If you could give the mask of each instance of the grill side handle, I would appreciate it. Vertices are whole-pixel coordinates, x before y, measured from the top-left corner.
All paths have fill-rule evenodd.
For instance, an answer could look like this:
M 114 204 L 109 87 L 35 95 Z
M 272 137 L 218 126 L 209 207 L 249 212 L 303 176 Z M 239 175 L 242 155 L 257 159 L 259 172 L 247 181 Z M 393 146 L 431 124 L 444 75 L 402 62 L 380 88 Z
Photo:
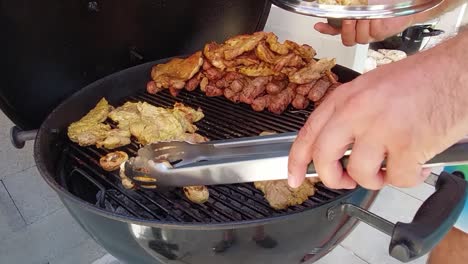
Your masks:
M 38 130 L 32 130 L 24 131 L 18 127 L 17 126 L 13 126 L 10 130 L 10 139 L 14 147 L 18 149 L 22 149 L 25 145 L 26 140 L 27 141 L 33 140 L 35 139 L 38 132 Z
M 446 172 L 442 172 L 438 179 L 435 187 L 436 191 L 423 203 L 416 213 L 411 223 L 406 223 L 398 222 L 394 224 L 389 221 L 355 205 L 347 203 L 340 204 L 329 209 L 327 217 L 330 221 L 339 213 L 344 213 L 361 221 L 392 237 L 389 247 L 389 254 L 400 261 L 405 263 L 421 257 L 433 249 L 454 225 L 463 209 L 468 191 L 468 184 L 463 178 Z

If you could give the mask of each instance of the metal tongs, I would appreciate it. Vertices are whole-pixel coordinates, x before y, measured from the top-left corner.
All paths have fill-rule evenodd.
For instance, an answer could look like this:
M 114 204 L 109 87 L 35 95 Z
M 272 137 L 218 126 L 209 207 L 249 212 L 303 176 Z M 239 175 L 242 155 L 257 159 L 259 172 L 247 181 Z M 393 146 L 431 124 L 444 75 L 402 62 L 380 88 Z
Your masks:
M 287 179 L 288 175 L 287 167 L 289 151 L 298 133 L 283 133 L 274 135 L 215 141 L 199 144 L 193 144 L 185 142 L 165 142 L 146 145 L 138 151 L 138 156 L 130 159 L 124 166 L 126 176 L 133 180 L 137 185 L 144 186 L 150 180 L 160 187 L 178 187 L 200 185 L 207 185 L 228 184 L 272 180 Z M 424 168 L 452 165 L 468 164 L 468 138 L 464 138 L 423 165 Z M 318 177 L 312 162 L 308 167 L 306 177 Z M 346 167 L 351 150 L 351 146 L 340 161 Z M 385 170 L 385 160 L 381 166 Z

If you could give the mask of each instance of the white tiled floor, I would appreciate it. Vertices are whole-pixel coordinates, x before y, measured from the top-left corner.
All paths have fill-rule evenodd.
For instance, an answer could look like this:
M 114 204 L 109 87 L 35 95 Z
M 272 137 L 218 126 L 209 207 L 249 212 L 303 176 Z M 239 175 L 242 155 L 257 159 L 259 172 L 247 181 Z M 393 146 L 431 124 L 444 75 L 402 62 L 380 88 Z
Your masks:
M 32 156 L 32 145 L 30 141 L 22 151 L 12 148 L 8 136 L 8 131 L 12 124 L 0 111 L 0 237 L 5 239 L 0 239 L 0 263 L 40 263 L 69 264 L 73 263 L 82 264 L 90 263 L 99 264 L 118 264 L 118 261 L 108 254 L 90 238 L 72 218 L 59 200 L 57 196 L 42 179 L 36 169 Z M 318 262 L 322 264 L 329 263 L 363 264 L 399 263 L 388 255 L 389 237 L 365 224 L 359 224 L 353 232 L 344 240 L 342 244 Z M 372 207 L 371 211 L 392 221 L 410 221 L 418 207 L 435 189 L 431 186 L 426 184 L 410 189 L 384 188 Z M 420 264 L 425 263 L 425 257 L 413 262 Z

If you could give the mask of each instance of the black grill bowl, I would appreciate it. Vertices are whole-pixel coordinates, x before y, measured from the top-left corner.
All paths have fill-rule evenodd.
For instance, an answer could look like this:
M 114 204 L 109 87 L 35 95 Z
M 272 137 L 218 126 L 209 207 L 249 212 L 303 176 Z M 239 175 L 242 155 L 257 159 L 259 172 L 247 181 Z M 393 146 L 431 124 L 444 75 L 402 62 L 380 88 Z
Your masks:
M 282 132 L 297 130 L 306 119 L 311 110 L 294 112 L 290 110 L 279 116 L 268 113 L 255 113 L 247 106 L 233 104 L 221 98 L 207 98 L 199 92 L 183 93 L 175 99 L 164 93 L 153 96 L 144 93 L 151 67 L 162 60 L 140 65 L 114 74 L 95 82 L 76 93 L 57 107 L 43 123 L 36 137 L 34 155 L 41 175 L 56 192 L 72 215 L 91 236 L 110 253 L 123 262 L 136 263 L 299 263 L 305 259 L 311 262 L 320 258 L 336 246 L 356 226 L 356 221 L 338 212 L 330 221 L 326 211 L 335 205 L 345 202 L 354 204 L 366 209 L 371 205 L 377 193 L 359 188 L 352 191 L 329 190 L 322 185 L 318 185 L 318 193 L 302 205 L 279 211 L 270 209 L 259 193 L 249 184 L 210 187 L 212 196 L 207 204 L 202 206 L 191 204 L 177 191 L 168 192 L 127 191 L 120 185 L 117 175 L 102 171 L 96 164 L 98 157 L 106 152 L 93 148 L 80 148 L 66 138 L 66 128 L 72 122 L 79 119 L 104 96 L 112 105 L 118 105 L 125 100 L 144 100 L 157 105 L 170 106 L 176 99 L 192 106 L 201 106 L 207 116 L 199 125 L 201 133 L 212 139 L 218 139 L 254 135 L 267 128 Z M 350 81 L 360 74 L 340 66 L 333 69 L 342 82 Z M 266 243 L 257 243 L 253 240 L 262 236 L 270 238 L 276 242 L 273 248 L 261 247 Z M 216 117 L 216 107 L 233 114 L 232 119 Z M 214 252 L 213 246 L 224 240 L 230 247 L 221 252 Z M 138 147 L 134 144 L 124 149 L 131 154 Z M 237 125 L 231 122 L 233 118 L 242 119 Z M 279 120 L 269 123 L 264 120 Z

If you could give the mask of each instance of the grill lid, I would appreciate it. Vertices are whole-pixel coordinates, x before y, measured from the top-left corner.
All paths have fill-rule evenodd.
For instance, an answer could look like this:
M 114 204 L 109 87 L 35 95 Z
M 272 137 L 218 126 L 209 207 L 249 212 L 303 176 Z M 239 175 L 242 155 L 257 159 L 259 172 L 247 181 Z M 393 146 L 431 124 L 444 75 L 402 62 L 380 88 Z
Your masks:
M 24 129 L 37 129 L 49 112 L 68 96 L 90 83 L 107 75 L 135 65 L 161 58 L 190 53 L 202 48 L 205 43 L 212 40 L 220 42 L 231 36 L 244 33 L 251 33 L 263 29 L 271 6 L 268 0 L 255 1 L 245 0 L 202 0 L 196 1 L 186 0 L 172 1 L 130 0 L 68 1 L 49 0 L 39 1 L 29 0 L 25 1 L 5 0 L 0 3 L 0 23 L 4 39 L 0 44 L 0 50 L 4 51 L 0 66 L 2 85 L 0 85 L 0 107 L 14 123 Z

